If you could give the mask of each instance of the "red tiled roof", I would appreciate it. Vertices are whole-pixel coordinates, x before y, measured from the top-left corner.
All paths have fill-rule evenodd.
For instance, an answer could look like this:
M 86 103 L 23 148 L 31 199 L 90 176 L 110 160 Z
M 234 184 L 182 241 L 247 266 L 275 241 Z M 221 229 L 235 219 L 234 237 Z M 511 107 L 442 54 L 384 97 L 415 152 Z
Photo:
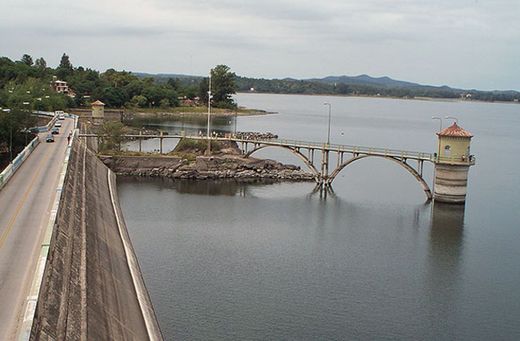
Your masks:
M 444 129 L 438 133 L 436 134 L 439 136 L 460 137 L 466 137 L 470 138 L 474 136 L 469 132 L 458 126 L 456 122 L 454 122 L 451 126 Z
M 91 104 L 94 105 L 104 105 L 102 106 L 106 105 L 102 102 L 98 100 L 97 100 Z

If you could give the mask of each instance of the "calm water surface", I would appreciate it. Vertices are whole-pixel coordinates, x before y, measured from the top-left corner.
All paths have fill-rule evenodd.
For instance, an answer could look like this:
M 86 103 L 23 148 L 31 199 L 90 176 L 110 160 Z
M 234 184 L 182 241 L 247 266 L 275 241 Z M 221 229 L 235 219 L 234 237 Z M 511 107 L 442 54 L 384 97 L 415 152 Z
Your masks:
M 466 207 L 426 204 L 424 192 L 413 177 L 394 163 L 379 159 L 364 159 L 344 169 L 334 183 L 335 194 L 326 197 L 314 192 L 312 183 L 279 183 L 191 182 L 154 179 L 118 178 L 118 187 L 124 214 L 165 339 L 196 340 L 344 340 L 349 339 L 520 340 L 520 171 L 520 106 L 509 104 L 413 101 L 386 99 L 239 94 L 236 99 L 240 105 L 279 112 L 273 115 L 237 118 L 238 131 L 270 131 L 284 138 L 326 141 L 328 108 L 322 102 L 332 103 L 331 142 L 432 152 L 436 149 L 435 133 L 439 127 L 430 117 L 452 115 L 459 117 L 459 124 L 473 133 L 472 152 L 477 156 L 477 165 L 471 169 Z M 287 152 L 269 148 L 257 154 L 300 165 L 299 161 Z M 233 119 L 215 122 L 214 129 L 233 132 L 236 123 Z M 167 122 L 163 127 L 173 132 L 180 130 L 184 122 Z M 431 184 L 432 167 L 424 169 Z M 194 132 L 204 128 L 190 122 Z M 148 149 L 158 148 L 149 140 Z

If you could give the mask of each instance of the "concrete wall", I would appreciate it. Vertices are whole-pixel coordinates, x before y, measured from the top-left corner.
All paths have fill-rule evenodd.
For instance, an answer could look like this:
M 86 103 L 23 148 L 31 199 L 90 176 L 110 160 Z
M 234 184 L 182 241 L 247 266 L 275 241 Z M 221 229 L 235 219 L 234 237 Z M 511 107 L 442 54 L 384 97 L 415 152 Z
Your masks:
M 107 120 L 121 120 L 124 114 L 124 110 L 116 109 L 106 109 L 105 107 L 104 112 L 104 119 Z M 93 113 L 91 109 L 84 109 L 73 108 L 69 109 L 70 112 L 77 115 L 82 118 L 88 119 L 92 119 L 93 117 L 92 115 Z
M 464 203 L 465 201 L 467 189 L 468 175 L 469 165 L 459 165 L 437 164 L 435 166 L 434 193 L 434 200 L 436 201 L 448 203 Z
M 71 151 L 67 174 L 65 178 L 60 205 L 55 224 L 32 329 L 31 340 L 162 340 L 162 336 L 131 245 L 115 193 L 115 177 L 93 153 L 87 149 L 84 143 L 75 138 Z

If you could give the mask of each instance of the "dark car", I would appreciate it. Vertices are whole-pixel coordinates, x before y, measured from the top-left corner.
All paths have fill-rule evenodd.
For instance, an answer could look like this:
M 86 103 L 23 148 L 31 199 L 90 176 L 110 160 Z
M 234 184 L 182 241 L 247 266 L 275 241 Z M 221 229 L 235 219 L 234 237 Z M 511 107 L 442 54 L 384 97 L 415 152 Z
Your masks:
M 48 134 L 46 138 L 46 142 L 54 142 L 55 140 L 54 141 L 54 136 L 52 134 Z
M 59 128 L 54 127 L 53 129 L 52 127 L 51 134 L 52 134 L 54 135 L 59 134 Z

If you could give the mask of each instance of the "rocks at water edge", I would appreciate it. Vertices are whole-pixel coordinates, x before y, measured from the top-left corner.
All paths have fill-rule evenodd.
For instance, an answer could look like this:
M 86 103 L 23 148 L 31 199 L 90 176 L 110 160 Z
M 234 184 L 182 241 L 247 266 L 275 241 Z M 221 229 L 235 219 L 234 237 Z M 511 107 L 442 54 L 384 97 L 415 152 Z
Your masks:
M 216 179 L 271 179 L 297 181 L 314 181 L 314 174 L 301 170 L 299 166 L 283 164 L 274 160 L 237 157 L 233 155 L 225 155 L 223 156 L 197 156 L 195 160 L 191 161 L 178 157 L 132 156 L 101 156 L 101 160 L 118 175 L 144 176 L 155 177 L 164 177 L 176 179 L 191 179 L 195 180 Z

